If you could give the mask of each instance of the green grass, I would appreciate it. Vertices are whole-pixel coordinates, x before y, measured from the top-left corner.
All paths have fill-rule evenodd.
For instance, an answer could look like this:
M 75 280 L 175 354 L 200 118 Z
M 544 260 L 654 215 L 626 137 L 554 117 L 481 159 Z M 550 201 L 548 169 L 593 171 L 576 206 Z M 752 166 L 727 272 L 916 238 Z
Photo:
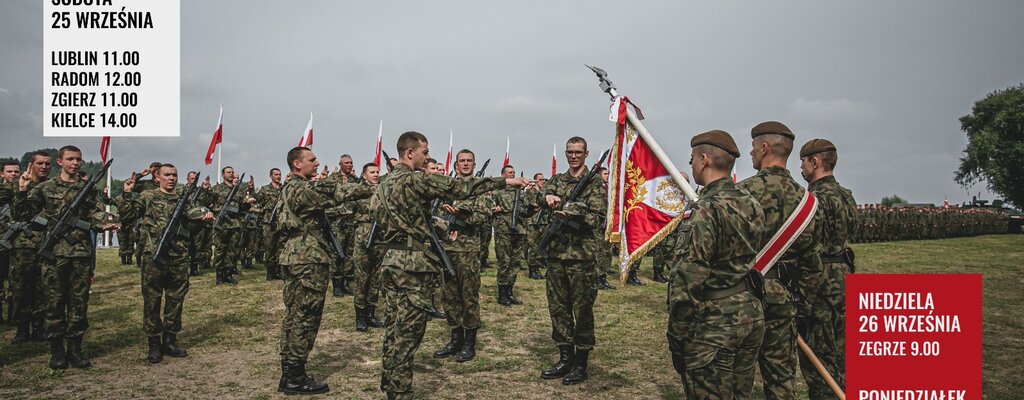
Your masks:
M 212 272 L 193 279 L 185 306 L 184 327 L 178 342 L 190 351 L 188 359 L 165 358 L 165 362 L 154 366 L 145 362 L 146 339 L 141 332 L 141 299 L 137 269 L 117 264 L 116 251 L 102 250 L 90 304 L 90 330 L 85 339 L 85 349 L 93 357 L 93 369 L 50 372 L 46 344 L 36 343 L 15 347 L 8 345 L 14 329 L 5 325 L 0 330 L 0 398 L 246 398 L 281 398 L 275 389 L 279 377 L 278 340 L 283 308 L 279 281 L 265 282 L 263 270 L 246 270 L 238 286 L 214 286 Z M 522 273 L 515 291 L 526 305 L 509 308 L 495 304 L 495 269 L 485 270 L 481 289 L 483 325 L 478 338 L 477 360 L 464 364 L 429 357 L 449 337 L 443 321 L 431 321 L 416 360 L 415 390 L 423 398 L 505 399 L 510 398 L 598 398 L 603 399 L 682 398 L 680 381 L 672 368 L 665 341 L 665 286 L 645 280 L 647 287 L 625 287 L 600 293 L 596 306 L 597 346 L 591 357 L 590 380 L 572 388 L 538 378 L 539 372 L 553 362 L 557 353 L 551 341 L 543 281 L 528 280 Z M 1024 312 L 1018 307 L 1024 260 L 1024 235 L 856 245 L 860 273 L 984 273 L 984 388 L 986 399 L 1024 399 L 1024 384 L 1020 360 L 1024 359 Z M 323 325 L 309 364 L 310 372 L 331 385 L 333 398 L 381 399 L 378 389 L 382 330 L 363 334 L 354 331 L 352 298 L 328 296 Z M 643 265 L 641 276 L 649 276 L 649 265 Z M 761 398 L 759 386 L 755 390 L 755 398 Z

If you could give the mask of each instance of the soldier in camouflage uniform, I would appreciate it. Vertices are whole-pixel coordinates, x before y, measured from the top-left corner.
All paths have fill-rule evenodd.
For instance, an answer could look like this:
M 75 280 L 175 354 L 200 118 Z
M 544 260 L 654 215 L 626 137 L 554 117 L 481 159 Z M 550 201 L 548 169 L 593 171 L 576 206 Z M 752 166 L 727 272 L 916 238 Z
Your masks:
M 818 290 L 821 280 L 822 268 L 819 256 L 820 244 L 815 233 L 821 223 L 820 215 L 816 215 L 791 245 L 765 275 L 765 332 L 758 358 L 766 399 L 794 399 L 797 378 L 798 358 L 796 343 L 797 332 L 806 337 L 808 327 L 812 320 L 811 298 Z M 761 204 L 765 219 L 763 224 L 766 234 L 765 241 L 781 229 L 784 223 L 794 211 L 806 192 L 791 176 L 786 167 L 787 160 L 792 151 L 795 135 L 783 124 L 773 120 L 756 125 L 751 131 L 752 143 L 752 163 L 758 174 L 739 182 L 736 186 L 747 191 Z
M 280 349 L 282 373 L 278 389 L 286 394 L 299 394 L 322 393 L 329 391 L 328 385 L 315 381 L 305 370 L 308 355 L 314 344 L 320 325 L 331 267 L 335 258 L 334 251 L 326 239 L 324 210 L 340 203 L 370 196 L 370 188 L 329 179 L 314 182 L 319 164 L 314 153 L 305 147 L 296 147 L 289 151 L 287 158 L 291 173 L 281 193 L 283 205 L 279 213 L 281 231 L 283 235 L 283 247 L 279 257 L 285 279 L 283 290 L 283 298 L 285 306 Z
M 181 196 L 185 195 L 184 190 L 176 190 L 177 168 L 170 164 L 163 164 L 153 176 L 159 185 L 158 189 L 135 195 L 132 190 L 136 183 L 129 180 L 124 183 L 124 196 L 127 200 L 120 213 L 131 219 L 140 221 L 138 243 L 143 253 L 142 262 L 143 331 L 148 337 L 148 363 L 161 363 L 164 354 L 175 358 L 187 356 L 187 351 L 177 346 L 176 336 L 181 330 L 181 317 L 184 299 L 189 289 L 189 261 L 188 254 L 189 238 L 187 234 L 173 234 L 168 243 L 164 243 L 166 250 L 162 262 L 158 263 L 154 260 L 156 248 L 171 219 L 174 210 Z M 187 204 L 179 226 L 179 232 L 189 232 L 188 221 L 213 221 L 214 215 L 206 207 Z M 164 305 L 161 319 L 161 301 Z
M 375 196 L 354 202 L 353 206 L 355 213 L 355 224 L 354 243 L 352 257 L 355 268 L 355 292 L 353 302 L 356 320 L 356 330 L 362 332 L 367 331 L 369 327 L 378 328 L 383 327 L 383 323 L 375 316 L 375 310 L 379 295 L 379 268 L 381 260 L 386 250 L 386 244 L 380 239 L 379 228 L 373 228 L 377 200 Z M 363 166 L 359 184 L 370 188 L 375 191 L 379 182 L 379 167 L 373 163 L 368 163 Z M 373 231 L 373 243 L 370 244 L 371 231 Z
M 681 222 L 666 239 L 672 250 L 668 305 L 669 320 L 667 336 L 674 368 L 681 375 L 687 399 L 749 399 L 752 390 L 757 353 L 764 336 L 764 312 L 758 289 L 761 274 L 752 270 L 755 258 L 764 242 L 764 214 L 757 200 L 733 183 L 730 173 L 739 153 L 731 136 L 723 131 L 709 131 L 691 138 L 691 161 L 693 177 L 697 184 L 704 186 L 697 201 L 688 203 Z
M 214 266 L 217 275 L 216 284 L 226 283 L 231 284 L 238 283 L 232 276 L 238 273 L 236 265 L 240 256 L 239 244 L 241 231 L 241 218 L 243 214 L 255 200 L 245 196 L 243 191 L 239 188 L 228 207 L 228 211 L 224 215 L 224 221 L 219 221 L 219 230 L 215 230 L 213 240 L 215 247 L 213 252 Z M 232 166 L 227 166 L 221 169 L 223 182 L 216 185 L 210 190 L 212 208 L 214 214 L 219 216 L 230 192 L 236 184 L 240 184 Z
M 446 215 L 445 219 L 448 223 L 447 230 L 451 235 L 445 246 L 455 269 L 456 275 L 445 280 L 443 302 L 448 324 L 451 330 L 451 338 L 442 348 L 432 354 L 436 358 L 444 358 L 454 355 L 457 362 L 466 362 L 475 358 L 476 333 L 481 324 L 479 299 L 480 279 L 480 265 L 479 253 L 483 236 L 482 228 L 491 215 L 494 204 L 490 196 L 482 194 L 469 199 L 458 200 L 448 204 L 443 204 L 439 207 Z M 472 178 L 476 166 L 474 153 L 466 148 L 457 152 L 455 168 L 457 179 Z
M 16 190 L 14 185 L 21 173 L 19 164 L 15 161 L 7 161 L 2 164 L 3 171 L 0 180 L 0 208 L 6 207 L 7 211 L 0 216 L 0 234 L 7 230 L 11 222 L 11 209 Z M 12 317 L 4 313 L 5 309 L 4 304 L 11 305 L 10 299 L 7 295 L 8 290 L 5 290 L 5 282 L 7 282 L 10 270 L 10 251 L 4 247 L 0 247 L 0 323 L 4 323 L 5 319 L 12 319 Z M 6 310 L 11 311 L 8 307 Z
M 158 185 L 155 179 L 156 172 L 162 164 L 161 162 L 152 162 L 149 167 L 135 178 L 128 178 L 136 181 L 135 189 L 136 193 L 140 193 L 157 189 Z M 130 237 L 132 244 L 131 254 L 128 255 L 127 260 L 130 264 L 132 259 L 134 255 L 136 267 L 141 270 L 142 266 L 142 249 L 137 245 L 139 232 L 141 221 L 122 221 L 131 232 Z M 144 176 L 149 176 L 152 178 L 143 180 Z
M 521 201 L 530 209 L 530 214 L 533 216 L 527 220 L 527 252 L 526 261 L 528 266 L 530 279 L 540 280 L 545 278 L 539 271 L 543 266 L 543 261 L 540 255 L 537 251 L 537 247 L 540 237 L 547 225 L 548 212 L 543 212 L 539 202 L 537 195 L 546 181 L 542 173 L 536 173 L 532 178 L 537 183 L 527 188 Z
M 471 177 L 454 179 L 440 175 L 415 172 L 424 168 L 429 151 L 426 137 L 417 132 L 406 132 L 399 137 L 397 148 L 400 159 L 393 171 L 381 183 L 378 189 L 379 208 L 377 214 L 383 229 L 382 236 L 388 247 L 381 265 L 381 286 L 386 304 L 385 333 L 382 354 L 381 390 L 391 399 L 412 399 L 413 357 L 421 342 L 426 326 L 433 291 L 442 267 L 436 253 L 430 250 L 429 231 L 432 227 L 428 221 L 431 204 L 434 199 L 467 199 L 489 191 L 502 189 L 507 185 L 523 186 L 527 181 L 522 179 L 480 178 Z
M 44 237 L 46 226 L 38 223 L 30 223 L 28 229 L 22 231 L 13 238 L 11 257 L 10 284 L 12 319 L 17 325 L 17 332 L 10 342 L 13 346 L 30 340 L 35 341 L 45 341 L 44 321 L 46 308 L 45 290 L 43 285 L 41 260 L 36 254 Z M 29 191 L 47 180 L 52 167 L 50 154 L 38 150 L 32 155 L 26 170 L 18 180 L 28 179 L 25 189 Z M 17 209 L 19 200 L 16 196 L 12 203 L 11 216 L 14 222 L 32 221 L 35 215 L 19 215 Z M 19 182 L 12 182 L 10 189 L 14 192 L 19 190 Z
M 499 304 L 508 306 L 523 303 L 513 294 L 513 289 L 516 282 L 518 272 L 525 262 L 526 238 L 527 227 L 526 222 L 530 216 L 528 207 L 523 204 L 523 192 L 515 187 L 490 193 L 495 203 L 494 214 L 495 245 L 498 267 L 497 281 L 498 287 L 497 299 Z M 501 175 L 505 178 L 515 178 L 515 170 L 513 166 L 509 165 L 502 168 Z M 516 198 L 519 194 L 519 210 L 516 216 L 516 225 L 513 229 L 513 211 L 516 206 Z
M 838 160 L 836 147 L 826 139 L 813 139 L 802 146 L 800 152 L 802 177 L 809 183 L 809 189 L 818 200 L 818 208 L 822 217 L 822 226 L 820 230 L 821 258 L 823 266 L 823 279 L 818 291 L 812 295 L 812 322 L 805 341 L 842 390 L 845 386 L 845 275 L 852 273 L 854 257 L 849 246 L 850 238 L 854 236 L 859 225 L 856 203 L 851 191 L 841 186 L 832 174 Z M 805 356 L 801 355 L 800 367 L 808 387 L 809 397 L 813 399 L 831 398 L 835 396 Z
M 98 202 L 85 203 L 77 216 L 80 220 L 65 237 L 58 240 L 52 251 L 53 260 L 43 260 L 42 279 L 46 292 L 46 336 L 50 343 L 51 357 L 49 365 L 53 369 L 65 369 L 69 364 L 77 368 L 91 367 L 91 362 L 81 351 L 82 338 L 88 327 L 87 311 L 95 246 L 90 235 L 89 229 L 98 231 L 116 229 L 116 224 L 106 223 L 106 215 Z M 73 146 L 63 146 L 58 153 L 58 164 L 61 168 L 58 178 L 40 183 L 29 191 L 28 186 L 32 182 L 27 173 L 20 178 L 16 212 L 20 218 L 31 218 L 37 214 L 48 221 L 48 229 L 52 229 L 66 209 L 86 183 L 78 176 L 82 162 L 81 151 Z M 94 193 L 87 193 L 85 198 L 99 199 L 99 191 L 94 187 Z M 64 343 L 66 338 L 68 346 L 65 354 Z
M 272 280 L 281 279 L 280 268 L 278 261 L 279 251 L 279 237 L 276 225 L 277 214 L 273 211 L 280 212 L 281 176 L 281 170 L 277 168 L 272 168 L 269 173 L 271 182 L 260 188 L 256 195 L 257 204 L 263 211 L 263 223 L 265 227 L 262 231 L 262 237 L 259 239 L 264 252 L 264 262 L 266 266 L 266 280 Z
M 258 247 L 260 247 L 261 227 L 261 219 L 263 212 L 259 205 L 257 200 L 244 215 L 241 222 L 241 231 L 239 241 L 239 257 L 240 263 L 243 269 L 255 269 L 254 262 L 257 257 Z M 250 175 L 244 194 L 248 198 L 255 198 L 256 190 L 254 182 L 254 178 Z
M 577 384 L 586 380 L 589 355 L 596 342 L 594 331 L 594 304 L 596 299 L 599 273 L 595 257 L 602 245 L 597 232 L 603 229 L 606 197 L 601 178 L 590 174 L 585 163 L 588 154 L 586 141 L 580 137 L 571 137 L 566 144 L 566 156 L 569 168 L 566 172 L 555 175 L 545 185 L 538 199 L 543 205 L 552 210 L 553 217 L 568 219 L 567 227 L 546 245 L 547 256 L 546 289 L 549 312 L 552 323 L 552 338 L 559 350 L 559 359 L 553 367 L 542 372 L 541 377 L 547 379 L 562 378 L 562 384 Z M 575 200 L 569 201 L 568 197 L 578 183 L 587 177 L 591 178 Z

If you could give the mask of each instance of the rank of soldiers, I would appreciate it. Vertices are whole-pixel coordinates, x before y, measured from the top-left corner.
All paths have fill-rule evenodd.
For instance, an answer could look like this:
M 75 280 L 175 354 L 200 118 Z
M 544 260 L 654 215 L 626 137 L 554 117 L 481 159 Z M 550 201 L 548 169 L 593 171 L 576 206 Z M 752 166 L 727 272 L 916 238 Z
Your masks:
M 333 296 L 353 295 L 354 329 L 384 328 L 380 390 L 389 398 L 413 398 L 413 362 L 430 318 L 444 319 L 452 334 L 432 355 L 464 363 L 474 360 L 481 321 L 480 282 L 493 232 L 497 265 L 496 302 L 506 307 L 523 304 L 514 291 L 520 269 L 531 279 L 544 279 L 556 362 L 539 375 L 569 385 L 587 381 L 591 350 L 596 346 L 594 308 L 600 289 L 613 289 L 612 248 L 604 240 L 608 169 L 587 165 L 590 150 L 584 137 L 570 137 L 564 146 L 568 169 L 547 179 L 539 173 L 526 180 L 512 165 L 502 166 L 499 177 L 484 177 L 487 161 L 479 169 L 474 151 L 464 149 L 455 154 L 454 176 L 447 176 L 430 154 L 426 136 L 412 130 L 399 136 L 396 159 L 386 158 L 386 172 L 371 162 L 356 173 L 351 156 L 344 155 L 331 175 L 309 148 L 297 147 L 286 153 L 287 171 L 270 169 L 268 184 L 258 188 L 229 166 L 220 170 L 219 184 L 190 171 L 182 184 L 176 166 L 158 162 L 126 179 L 117 192 L 102 193 L 96 186 L 103 176 L 83 176 L 81 151 L 73 146 L 61 147 L 54 161 L 46 152 L 33 153 L 23 173 L 17 163 L 4 163 L 0 199 L 2 275 L 10 281 L 0 314 L 18 327 L 11 343 L 49 341 L 51 369 L 91 366 L 82 344 L 89 325 L 87 312 L 97 233 L 116 229 L 122 264 L 135 264 L 142 276 L 143 333 L 148 339 L 148 363 L 189 354 L 178 342 L 190 277 L 212 268 L 218 285 L 235 283 L 238 273 L 262 261 L 268 281 L 282 279 L 285 315 L 281 325 L 279 390 L 287 394 L 325 393 L 330 388 L 305 370 L 317 336 L 329 287 Z M 794 399 L 798 368 L 806 380 L 811 398 L 831 398 L 834 392 L 811 363 L 818 362 L 842 389 L 844 382 L 844 277 L 855 270 L 850 242 L 937 238 L 1005 232 L 1005 216 L 989 210 L 888 208 L 877 205 L 860 206 L 832 174 L 839 160 L 836 145 L 822 138 L 808 141 L 798 149 L 800 175 L 809 185 L 803 188 L 787 169 L 796 135 L 782 123 L 770 121 L 752 127 L 750 158 L 757 175 L 736 183 L 729 174 L 741 154 L 731 134 L 715 130 L 691 138 L 691 177 L 701 188 L 698 200 L 688 203 L 679 225 L 653 250 L 655 282 L 668 282 L 668 349 L 688 398 L 748 398 L 752 395 L 755 368 L 759 369 L 766 399 Z M 789 221 L 804 197 L 816 198 L 817 210 L 763 276 L 752 269 L 760 251 Z M 815 362 L 797 350 L 798 336 L 813 350 Z M 635 268 L 628 272 L 627 285 L 641 285 Z M 103 211 L 104 205 L 116 205 L 117 215 Z M 60 171 L 50 178 L 54 163 Z

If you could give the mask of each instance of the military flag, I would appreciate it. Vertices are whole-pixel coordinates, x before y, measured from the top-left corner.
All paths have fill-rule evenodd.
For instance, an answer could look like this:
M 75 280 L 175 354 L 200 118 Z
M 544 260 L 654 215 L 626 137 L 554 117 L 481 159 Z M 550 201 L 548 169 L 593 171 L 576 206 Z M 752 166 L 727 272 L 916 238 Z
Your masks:
M 309 120 L 306 128 L 303 132 L 298 143 L 298 147 L 311 147 L 313 143 L 313 114 L 311 111 Z
M 375 150 L 374 162 L 379 169 L 381 169 L 381 164 L 382 142 L 382 119 L 380 122 Z
M 610 120 L 616 123 L 616 133 L 610 166 L 608 223 L 606 231 L 606 239 L 620 244 L 621 279 L 625 280 L 629 267 L 669 234 L 684 217 L 685 198 L 684 193 L 694 200 L 695 195 L 658 145 L 639 122 L 643 117 L 642 112 L 625 96 L 615 96 L 611 109 Z
M 506 137 L 507 142 L 506 145 L 506 151 L 504 156 L 503 167 L 504 169 L 504 167 L 509 165 L 509 158 L 510 142 L 510 138 Z
M 553 151 L 551 165 L 551 173 L 549 177 L 549 178 L 554 176 L 557 172 L 557 144 L 553 144 Z
M 453 147 L 453 131 L 450 130 L 450 138 L 448 150 L 445 163 L 444 171 L 445 175 L 448 175 L 451 169 L 452 159 L 453 153 L 452 155 Z
M 212 163 L 214 150 L 218 150 L 218 170 L 220 167 L 220 157 L 219 146 L 222 142 L 223 126 L 223 104 L 221 104 L 217 126 L 214 133 L 205 158 L 205 165 L 209 165 Z

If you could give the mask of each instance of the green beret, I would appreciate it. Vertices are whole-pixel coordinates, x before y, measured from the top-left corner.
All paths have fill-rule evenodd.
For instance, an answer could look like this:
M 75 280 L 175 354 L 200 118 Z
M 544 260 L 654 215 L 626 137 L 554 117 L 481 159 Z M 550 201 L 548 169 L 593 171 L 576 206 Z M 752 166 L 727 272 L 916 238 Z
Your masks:
M 812 139 L 803 145 L 800 150 L 800 157 L 805 157 L 828 151 L 836 151 L 836 148 L 833 143 L 825 139 Z
M 712 130 L 692 137 L 690 144 L 692 148 L 703 144 L 711 145 L 719 148 L 736 158 L 740 157 L 740 154 L 737 145 L 729 133 L 721 130 Z
M 753 127 L 751 131 L 751 137 L 755 138 L 761 135 L 768 134 L 776 134 L 784 136 L 791 140 L 795 140 L 795 136 L 789 128 L 781 122 L 773 121 L 766 121 L 768 122 L 763 122 Z

